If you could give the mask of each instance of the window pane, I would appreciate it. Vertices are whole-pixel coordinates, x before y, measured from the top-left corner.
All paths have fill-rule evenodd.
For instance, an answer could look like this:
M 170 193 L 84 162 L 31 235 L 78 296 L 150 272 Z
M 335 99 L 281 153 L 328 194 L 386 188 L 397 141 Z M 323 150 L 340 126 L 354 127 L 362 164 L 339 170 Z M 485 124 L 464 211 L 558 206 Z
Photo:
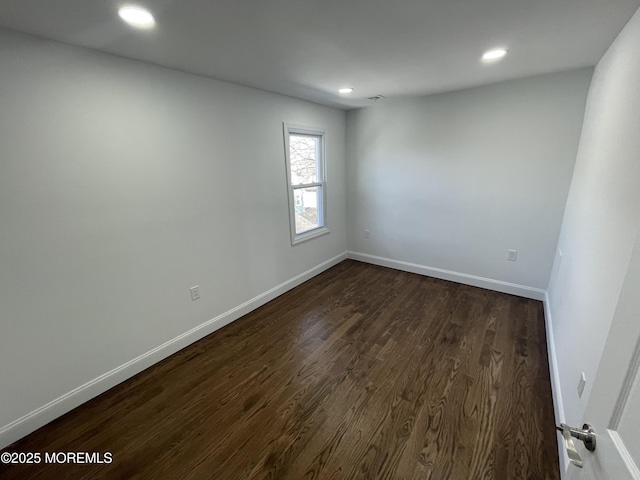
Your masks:
M 294 194 L 294 209 L 295 213 L 296 235 L 322 226 L 321 219 L 319 216 L 319 211 L 322 207 L 322 191 L 321 187 L 311 187 L 309 188 L 297 188 L 293 190 Z
M 319 181 L 318 162 L 319 158 L 320 138 L 316 136 L 296 135 L 291 134 L 289 137 L 291 180 L 292 185 L 296 185 L 314 183 Z

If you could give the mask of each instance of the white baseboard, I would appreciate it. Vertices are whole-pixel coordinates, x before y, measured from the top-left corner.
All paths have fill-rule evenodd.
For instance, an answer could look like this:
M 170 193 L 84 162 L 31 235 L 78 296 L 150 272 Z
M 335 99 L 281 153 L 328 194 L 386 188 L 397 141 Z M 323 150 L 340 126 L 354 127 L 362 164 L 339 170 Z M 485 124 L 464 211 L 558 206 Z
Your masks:
M 544 300 L 544 305 L 545 323 L 547 338 L 547 346 L 551 383 L 556 425 L 559 425 L 565 422 L 565 418 L 559 374 L 555 344 L 552 318 L 550 308 L 550 303 L 548 293 L 545 293 Z M 562 441 L 559 441 L 559 435 L 556 439 L 558 446 L 558 450 L 561 478 L 566 478 L 566 474 L 569 463 L 569 459 L 565 448 Z
M 500 292 L 524 297 L 542 301 L 545 295 L 545 290 L 537 288 L 481 277 L 438 268 L 381 257 L 357 252 L 348 251 L 348 258 L 368 263 L 446 280 L 487 289 Z
M 71 391 L 5 426 L 0 429 L 0 448 L 3 448 L 43 426 L 55 419 L 160 361 L 232 322 L 346 259 L 348 252 L 344 252 L 294 277 L 226 312 L 188 331 Z

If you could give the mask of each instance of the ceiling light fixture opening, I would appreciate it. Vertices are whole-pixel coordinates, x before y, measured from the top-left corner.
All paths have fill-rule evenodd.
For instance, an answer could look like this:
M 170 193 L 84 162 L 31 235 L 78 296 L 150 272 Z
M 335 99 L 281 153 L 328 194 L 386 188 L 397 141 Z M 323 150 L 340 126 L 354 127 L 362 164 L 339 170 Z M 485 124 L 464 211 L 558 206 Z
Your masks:
M 482 57 L 482 60 L 487 62 L 501 60 L 508 52 L 509 51 L 503 48 L 497 48 L 495 49 L 489 50 L 484 53 Z
M 343 87 L 345 88 L 341 88 L 337 91 L 341 94 L 348 94 L 352 93 L 354 89 L 350 87 Z
M 155 24 L 155 20 L 152 14 L 147 10 L 143 8 L 134 6 L 123 6 L 118 11 L 119 16 L 126 22 L 134 27 L 143 28 L 152 28 Z

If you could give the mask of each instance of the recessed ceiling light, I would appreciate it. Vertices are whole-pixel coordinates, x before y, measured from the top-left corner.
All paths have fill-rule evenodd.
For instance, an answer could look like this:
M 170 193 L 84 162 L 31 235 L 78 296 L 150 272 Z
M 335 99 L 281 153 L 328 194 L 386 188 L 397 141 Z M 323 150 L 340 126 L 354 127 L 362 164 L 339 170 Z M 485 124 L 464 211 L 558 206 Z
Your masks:
M 350 87 L 344 87 L 346 88 L 341 88 L 337 91 L 342 94 L 348 94 L 352 93 L 354 89 Z
M 155 24 L 155 20 L 152 14 L 147 10 L 140 7 L 132 6 L 123 6 L 118 11 L 119 16 L 126 22 L 135 27 L 142 28 L 152 28 Z
M 482 60 L 487 61 L 495 61 L 503 58 L 508 52 L 506 49 L 500 48 L 496 48 L 498 49 L 493 49 L 485 52 L 482 57 Z

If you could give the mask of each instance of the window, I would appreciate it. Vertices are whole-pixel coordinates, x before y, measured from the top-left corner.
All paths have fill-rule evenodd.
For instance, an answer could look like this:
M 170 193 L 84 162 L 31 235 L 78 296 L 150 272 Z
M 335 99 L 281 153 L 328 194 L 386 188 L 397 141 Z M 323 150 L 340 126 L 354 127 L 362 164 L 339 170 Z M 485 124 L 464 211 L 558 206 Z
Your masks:
M 326 189 L 324 151 L 324 131 L 300 128 L 285 124 L 284 129 L 286 165 L 290 216 L 291 239 L 294 244 L 329 232 L 326 223 Z

